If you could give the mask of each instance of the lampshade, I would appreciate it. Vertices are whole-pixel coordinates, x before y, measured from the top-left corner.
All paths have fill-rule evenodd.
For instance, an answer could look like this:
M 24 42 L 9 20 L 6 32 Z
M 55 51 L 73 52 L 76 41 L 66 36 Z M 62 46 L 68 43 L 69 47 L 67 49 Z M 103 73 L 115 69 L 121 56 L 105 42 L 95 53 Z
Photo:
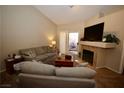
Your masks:
M 55 45 L 56 43 L 56 41 L 52 41 L 52 45 Z
M 50 44 L 49 47 L 50 47 L 54 46 Z

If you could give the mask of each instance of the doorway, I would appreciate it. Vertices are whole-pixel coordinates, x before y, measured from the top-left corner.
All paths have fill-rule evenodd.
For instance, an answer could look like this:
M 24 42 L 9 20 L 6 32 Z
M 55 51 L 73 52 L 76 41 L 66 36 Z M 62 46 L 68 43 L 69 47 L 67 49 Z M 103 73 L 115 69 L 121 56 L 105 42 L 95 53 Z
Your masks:
M 77 54 L 78 52 L 78 34 L 79 36 L 78 32 L 70 32 L 69 35 L 69 45 L 68 43 L 69 47 L 68 50 L 69 48 L 69 52 L 72 52 Z

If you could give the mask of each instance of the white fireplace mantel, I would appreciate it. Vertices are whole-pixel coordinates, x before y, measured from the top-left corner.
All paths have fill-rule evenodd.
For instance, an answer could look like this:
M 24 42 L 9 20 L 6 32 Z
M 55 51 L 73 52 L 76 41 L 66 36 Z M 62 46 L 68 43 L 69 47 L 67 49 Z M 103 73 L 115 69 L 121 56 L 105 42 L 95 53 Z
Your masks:
M 109 43 L 101 42 L 87 41 L 80 41 L 79 44 L 82 45 L 90 46 L 94 47 L 103 48 L 115 48 L 117 44 L 113 43 Z

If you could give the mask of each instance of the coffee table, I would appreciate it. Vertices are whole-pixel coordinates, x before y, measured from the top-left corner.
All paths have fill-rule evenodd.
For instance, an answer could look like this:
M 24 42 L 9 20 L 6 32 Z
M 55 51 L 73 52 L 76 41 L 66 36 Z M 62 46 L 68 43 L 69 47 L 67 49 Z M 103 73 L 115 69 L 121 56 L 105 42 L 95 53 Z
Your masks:
M 62 56 L 58 56 L 55 61 L 55 66 L 60 67 L 73 67 L 78 65 L 78 62 L 72 58 L 70 59 L 70 57 L 68 56 L 70 60 L 69 59 L 68 61 L 67 55 L 60 55 Z M 70 56 L 71 56 L 71 55 L 70 54 Z
M 88 65 L 88 63 L 87 62 L 83 62 L 83 63 L 78 60 L 74 60 L 72 57 L 72 60 L 69 60 L 65 59 L 65 55 L 61 55 L 63 56 L 58 56 L 55 61 L 55 64 L 54 65 L 58 67 L 87 67 Z
M 74 62 L 71 60 L 60 59 L 56 59 L 55 62 L 55 66 L 60 67 L 73 67 Z

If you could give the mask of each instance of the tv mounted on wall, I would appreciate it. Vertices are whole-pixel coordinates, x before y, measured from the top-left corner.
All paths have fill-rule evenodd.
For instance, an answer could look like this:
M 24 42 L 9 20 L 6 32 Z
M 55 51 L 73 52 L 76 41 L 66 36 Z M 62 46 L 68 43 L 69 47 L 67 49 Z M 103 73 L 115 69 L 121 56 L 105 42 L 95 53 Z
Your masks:
M 84 39 L 82 40 L 87 41 L 102 41 L 103 33 L 104 27 L 104 23 L 100 23 L 89 27 L 84 28 Z

